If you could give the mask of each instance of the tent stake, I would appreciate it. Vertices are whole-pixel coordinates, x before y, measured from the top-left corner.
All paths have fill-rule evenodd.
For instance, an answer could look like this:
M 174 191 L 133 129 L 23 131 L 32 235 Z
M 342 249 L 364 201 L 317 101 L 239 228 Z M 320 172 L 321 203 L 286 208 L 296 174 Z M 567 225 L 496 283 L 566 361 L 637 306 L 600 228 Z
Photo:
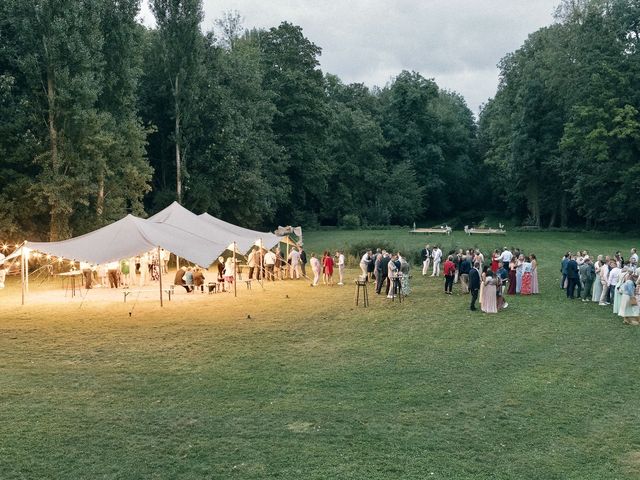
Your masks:
M 163 294 L 162 273 L 162 266 L 160 260 L 160 248 L 158 245 L 158 251 L 157 249 L 158 255 L 158 260 L 160 269 L 159 270 L 159 274 L 160 300 L 160 304 L 162 308 L 163 306 Z

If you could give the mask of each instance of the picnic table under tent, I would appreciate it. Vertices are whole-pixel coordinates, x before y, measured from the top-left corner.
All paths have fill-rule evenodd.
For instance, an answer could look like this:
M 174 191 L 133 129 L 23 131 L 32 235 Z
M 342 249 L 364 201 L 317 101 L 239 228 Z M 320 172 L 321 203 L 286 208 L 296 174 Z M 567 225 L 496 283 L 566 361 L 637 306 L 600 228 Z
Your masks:
M 25 285 L 28 280 L 28 264 L 25 259 L 32 250 L 61 258 L 95 264 L 100 264 L 136 256 L 145 252 L 161 248 L 180 256 L 197 265 L 208 266 L 215 262 L 220 254 L 228 248 L 228 244 L 220 243 L 195 233 L 170 224 L 153 222 L 127 214 L 123 219 L 89 233 L 66 240 L 54 242 L 25 242 L 4 261 L 21 256 L 22 267 L 23 305 L 25 301 Z M 162 276 L 160 276 L 160 301 L 162 306 Z

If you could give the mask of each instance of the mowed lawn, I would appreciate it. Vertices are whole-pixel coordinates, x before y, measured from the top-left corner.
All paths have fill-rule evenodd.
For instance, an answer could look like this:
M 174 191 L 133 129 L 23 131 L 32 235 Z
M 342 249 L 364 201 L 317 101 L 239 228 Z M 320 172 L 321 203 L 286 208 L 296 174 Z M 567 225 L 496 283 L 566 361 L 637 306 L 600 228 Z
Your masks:
M 417 236 L 399 231 L 315 232 L 304 236 L 308 251 L 341 248 L 356 242 L 391 242 L 403 251 L 416 251 L 427 241 L 449 248 L 479 246 L 486 252 L 495 247 L 512 244 L 539 255 L 542 295 L 510 299 L 508 310 L 492 316 L 468 310 L 468 295 L 443 295 L 443 279 L 423 278 L 414 267 L 413 292 L 402 304 L 373 295 L 370 308 L 354 306 L 355 264 L 349 269 L 347 286 L 309 288 L 308 281 L 290 281 L 238 289 L 238 299 L 228 294 L 179 296 L 161 310 L 155 301 L 122 304 L 121 295 L 108 302 L 16 306 L 17 284 L 0 292 L 0 479 L 259 479 L 270 478 L 297 479 L 628 479 L 640 477 L 640 328 L 626 326 L 605 307 L 566 300 L 559 286 L 559 264 L 563 251 L 586 247 L 592 254 L 628 250 L 639 243 L 636 237 L 592 234 L 513 233 L 503 237 L 468 237 L 458 232 L 451 237 Z

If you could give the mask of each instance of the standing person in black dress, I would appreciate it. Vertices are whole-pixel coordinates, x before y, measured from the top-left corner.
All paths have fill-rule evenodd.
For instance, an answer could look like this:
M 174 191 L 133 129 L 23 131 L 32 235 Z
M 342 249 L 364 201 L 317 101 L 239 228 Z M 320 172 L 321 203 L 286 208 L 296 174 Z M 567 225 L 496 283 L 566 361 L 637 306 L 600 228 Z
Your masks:
M 306 270 L 307 258 L 306 253 L 302 247 L 299 247 L 299 258 L 300 256 L 299 264 L 301 269 L 302 277 L 306 279 Z
M 470 311 L 477 311 L 475 304 L 478 298 L 480 286 L 480 280 L 479 263 L 476 263 L 469 273 L 469 289 L 471 293 L 471 298 Z

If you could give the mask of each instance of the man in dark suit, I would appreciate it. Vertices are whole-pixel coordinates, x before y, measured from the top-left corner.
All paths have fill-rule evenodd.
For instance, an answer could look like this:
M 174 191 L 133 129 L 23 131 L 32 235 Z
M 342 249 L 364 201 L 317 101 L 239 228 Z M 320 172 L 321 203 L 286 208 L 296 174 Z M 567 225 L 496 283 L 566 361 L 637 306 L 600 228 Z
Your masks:
M 474 268 L 471 269 L 469 273 L 469 289 L 471 293 L 471 299 L 470 310 L 473 311 L 477 310 L 475 304 L 478 298 L 480 287 L 481 278 L 480 277 L 479 267 L 479 263 L 475 263 Z
M 575 255 L 570 255 L 569 260 L 566 265 L 567 275 L 567 287 L 566 294 L 567 298 L 573 299 L 574 297 L 575 288 L 579 281 L 579 271 L 578 266 Z
M 388 268 L 391 257 L 387 252 L 383 251 L 383 256 L 380 262 L 377 273 L 376 293 L 380 295 L 383 284 L 385 284 L 388 276 Z

